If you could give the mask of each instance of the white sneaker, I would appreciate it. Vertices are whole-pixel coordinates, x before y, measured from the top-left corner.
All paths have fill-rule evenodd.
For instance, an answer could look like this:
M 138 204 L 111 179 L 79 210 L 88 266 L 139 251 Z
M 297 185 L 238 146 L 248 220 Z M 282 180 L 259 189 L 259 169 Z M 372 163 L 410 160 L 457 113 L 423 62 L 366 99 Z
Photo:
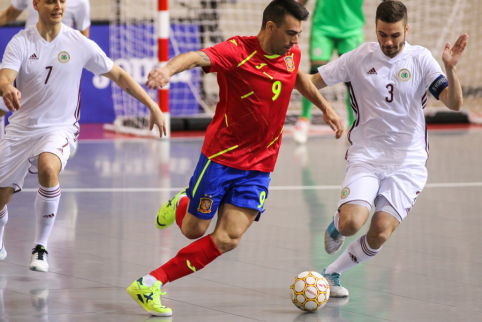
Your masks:
M 330 286 L 330 298 L 335 298 L 348 297 L 349 293 L 347 289 L 340 285 L 340 274 L 336 273 L 327 274 L 325 273 L 326 269 L 327 268 L 325 268 L 322 273 L 322 274 L 329 284 Z
M 300 144 L 304 144 L 306 143 L 308 138 L 309 120 L 305 118 L 298 118 L 295 127 L 293 134 L 294 141 Z
M 0 251 L 0 261 L 5 259 L 7 256 L 7 251 L 6 251 L 4 243 L 3 242 L 2 249 Z
M 343 244 L 345 239 L 345 237 L 339 233 L 334 224 L 333 220 L 330 225 L 326 229 L 324 238 L 325 244 L 325 250 L 326 250 L 328 254 L 333 254 L 339 251 Z
M 30 270 L 44 272 L 48 272 L 49 265 L 47 261 L 48 253 L 44 247 L 40 245 L 36 245 L 36 246 L 32 251 L 31 262 L 29 268 Z

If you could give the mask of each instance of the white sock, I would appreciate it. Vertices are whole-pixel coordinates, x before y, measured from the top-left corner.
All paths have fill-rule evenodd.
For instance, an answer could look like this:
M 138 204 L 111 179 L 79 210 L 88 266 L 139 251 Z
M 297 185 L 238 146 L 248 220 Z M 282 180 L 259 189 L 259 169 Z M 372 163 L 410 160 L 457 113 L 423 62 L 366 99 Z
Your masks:
M 178 207 L 180 200 L 181 202 L 182 197 L 183 198 L 188 196 L 184 194 L 182 195 L 180 195 L 179 199 L 178 197 L 177 205 Z
M 154 276 L 147 274 L 149 275 L 144 276 L 143 279 L 143 283 L 145 286 L 152 287 L 157 280 Z
M 340 274 L 344 271 L 348 269 L 353 267 L 358 264 L 372 258 L 378 253 L 380 249 L 374 249 L 370 248 L 366 240 L 366 235 L 363 235 L 348 246 L 345 251 L 341 254 L 337 260 L 327 267 L 325 273 L 328 274 L 335 272 Z
M 1 116 L 3 117 L 0 117 L 0 139 L 4 136 L 5 130 L 5 116 Z
M 43 246 L 47 249 L 48 238 L 50 234 L 56 218 L 61 192 L 58 184 L 56 187 L 47 188 L 40 186 L 35 200 L 35 210 L 37 222 L 36 227 L 36 236 L 34 244 L 34 248 L 38 244 Z
M 2 249 L 3 245 L 3 239 L 4 229 L 6 224 L 8 220 L 8 212 L 7 205 L 5 205 L 4 209 L 0 210 L 0 249 Z

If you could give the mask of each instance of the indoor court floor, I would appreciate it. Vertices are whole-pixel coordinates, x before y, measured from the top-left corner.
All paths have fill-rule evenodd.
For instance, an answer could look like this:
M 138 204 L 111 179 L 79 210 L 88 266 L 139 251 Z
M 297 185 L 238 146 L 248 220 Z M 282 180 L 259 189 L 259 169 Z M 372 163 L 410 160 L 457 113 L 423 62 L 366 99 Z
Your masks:
M 169 142 L 149 139 L 81 140 L 77 154 L 68 164 L 60 179 L 62 194 L 58 217 L 49 242 L 50 272 L 41 273 L 28 270 L 35 228 L 33 204 L 37 187 L 37 177 L 28 175 L 22 192 L 15 195 L 9 206 L 9 217 L 4 240 L 9 256 L 0 265 L 0 321 L 100 321 L 104 322 L 171 321 L 179 322 L 296 321 L 371 321 L 482 321 L 482 128 L 430 131 L 429 181 L 410 214 L 375 258 L 343 273 L 341 282 L 350 292 L 349 299 L 330 299 L 325 307 L 316 313 L 303 313 L 291 303 L 288 290 L 297 274 L 306 270 L 321 271 L 337 257 L 324 252 L 323 235 L 335 212 L 345 168 L 346 139 L 336 140 L 332 135 L 311 138 L 306 146 L 297 146 L 290 137 L 284 138 L 276 169 L 273 174 L 265 212 L 246 234 L 237 249 L 223 256 L 202 270 L 164 287 L 163 304 L 174 309 L 172 318 L 152 318 L 124 291 L 133 281 L 161 265 L 189 243 L 175 224 L 162 232 L 155 227 L 155 215 L 162 203 L 186 186 L 198 160 L 202 142 L 201 138 L 173 139 Z M 348 237 L 344 247 L 367 230 L 367 225 L 354 237 Z

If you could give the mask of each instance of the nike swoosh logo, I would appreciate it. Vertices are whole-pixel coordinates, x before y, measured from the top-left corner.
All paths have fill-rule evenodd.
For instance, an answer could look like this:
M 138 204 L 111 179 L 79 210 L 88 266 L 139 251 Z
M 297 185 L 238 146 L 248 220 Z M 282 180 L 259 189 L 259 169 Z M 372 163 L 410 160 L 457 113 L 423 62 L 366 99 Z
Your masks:
M 156 220 L 158 225 L 161 226 L 167 226 L 165 225 L 164 225 L 160 223 L 159 224 L 159 220 L 158 216 L 156 216 Z
M 196 272 L 196 270 L 194 266 L 191 266 L 189 260 L 187 260 L 187 266 L 194 272 Z
M 268 65 L 264 63 L 263 63 L 258 66 L 254 66 L 258 69 L 261 69 L 262 67 Z

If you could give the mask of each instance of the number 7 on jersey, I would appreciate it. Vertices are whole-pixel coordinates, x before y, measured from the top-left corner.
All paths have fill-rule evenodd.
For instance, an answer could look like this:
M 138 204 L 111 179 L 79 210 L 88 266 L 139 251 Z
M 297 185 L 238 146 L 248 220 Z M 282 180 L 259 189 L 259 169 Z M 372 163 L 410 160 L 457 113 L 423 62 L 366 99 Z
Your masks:
M 53 67 L 54 66 L 48 66 L 45 68 L 50 70 L 49 71 L 44 84 L 47 84 L 48 81 L 52 71 Z

